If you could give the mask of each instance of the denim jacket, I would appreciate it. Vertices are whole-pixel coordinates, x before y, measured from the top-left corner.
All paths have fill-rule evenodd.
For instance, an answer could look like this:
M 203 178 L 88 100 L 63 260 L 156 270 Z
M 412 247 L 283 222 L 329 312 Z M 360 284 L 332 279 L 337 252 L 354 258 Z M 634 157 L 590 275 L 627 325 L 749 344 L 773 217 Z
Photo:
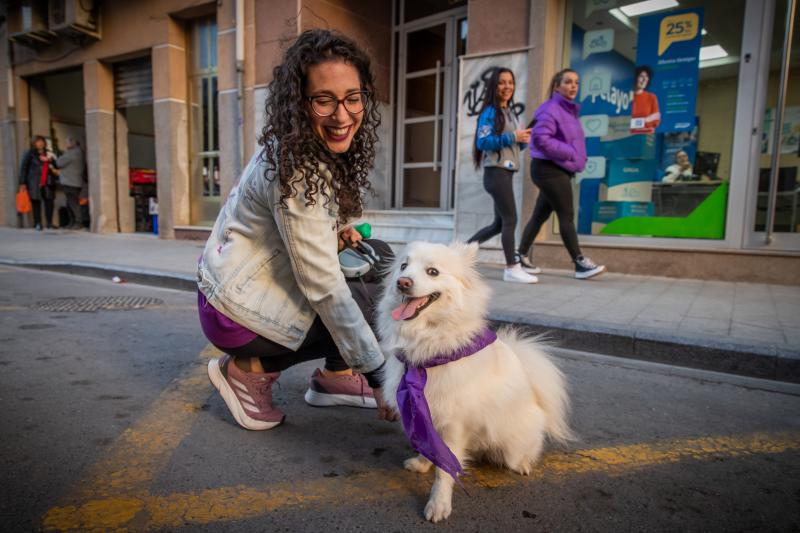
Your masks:
M 496 111 L 494 106 L 489 106 L 480 113 L 478 120 L 476 137 L 475 141 L 477 149 L 484 152 L 483 167 L 499 167 L 514 171 L 519 169 L 519 161 L 520 147 L 525 147 L 524 143 L 517 143 L 515 133 L 518 127 L 518 122 L 515 115 L 508 107 L 501 110 L 505 115 L 505 124 L 504 131 L 498 134 L 494 130 L 494 123 Z
M 354 371 L 362 373 L 376 369 L 385 361 L 375 336 L 352 297 L 339 266 L 338 256 L 337 219 L 338 209 L 333 199 L 327 205 L 324 197 L 317 193 L 315 206 L 306 206 L 304 181 L 297 182 L 297 195 L 286 199 L 287 208 L 280 207 L 279 179 L 265 179 L 266 164 L 258 152 L 251 160 L 222 207 L 202 254 L 197 273 L 198 287 L 213 307 L 234 321 L 266 338 L 293 350 L 298 350 L 318 313 L 344 358 Z M 323 164 L 317 171 L 330 182 L 331 174 Z

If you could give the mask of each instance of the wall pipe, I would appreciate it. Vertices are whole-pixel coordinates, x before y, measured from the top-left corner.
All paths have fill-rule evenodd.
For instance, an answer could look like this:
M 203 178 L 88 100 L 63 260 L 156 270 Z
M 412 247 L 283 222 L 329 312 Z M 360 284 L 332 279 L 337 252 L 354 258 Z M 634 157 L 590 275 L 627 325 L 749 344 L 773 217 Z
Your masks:
M 244 84 L 243 78 L 244 72 L 244 59 L 245 55 L 244 44 L 244 21 L 245 15 L 244 0 L 236 0 L 235 9 L 235 16 L 236 20 L 235 25 L 236 30 L 235 35 L 235 62 L 237 78 L 237 126 L 236 124 L 238 157 L 236 172 L 238 181 L 238 175 L 242 170 L 244 163 Z

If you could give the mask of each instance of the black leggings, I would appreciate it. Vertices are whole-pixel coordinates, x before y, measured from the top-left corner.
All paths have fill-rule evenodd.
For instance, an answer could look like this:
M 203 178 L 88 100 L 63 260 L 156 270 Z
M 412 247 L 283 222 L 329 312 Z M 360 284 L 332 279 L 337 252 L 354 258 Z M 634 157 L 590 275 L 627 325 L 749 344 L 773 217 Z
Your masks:
M 50 228 L 53 224 L 54 200 L 50 199 L 46 199 L 42 200 L 31 200 L 34 223 L 44 227 Z M 41 203 L 44 202 L 45 212 L 45 222 L 43 225 L 41 218 Z
M 331 335 L 318 316 L 314 321 L 305 339 L 296 352 L 261 336 L 242 346 L 234 348 L 216 347 L 235 358 L 240 357 L 248 358 L 259 357 L 265 372 L 279 372 L 302 362 L 325 357 L 325 369 L 332 371 L 341 371 L 350 368 L 342 357 Z M 374 331 L 375 306 L 380 292 L 383 275 L 370 272 L 362 279 L 348 279 L 347 283 L 355 300 L 370 326 Z M 393 258 L 392 250 L 386 242 L 372 239 L 365 241 L 371 245 L 382 260 L 376 271 L 385 273 Z
M 517 216 L 513 188 L 513 177 L 514 171 L 498 167 L 485 167 L 483 178 L 484 189 L 493 197 L 495 217 L 491 224 L 477 231 L 467 242 L 476 242 L 481 243 L 501 233 L 501 241 L 507 265 L 513 265 L 516 261 L 515 257 L 514 234 L 517 222 Z
M 569 173 L 551 161 L 542 159 L 533 159 L 531 163 L 531 174 L 533 182 L 540 190 L 533 213 L 522 234 L 519 250 L 522 255 L 527 255 L 538 232 L 553 212 L 557 213 L 561 238 L 573 261 L 577 259 L 581 254 L 574 222 L 574 213 L 571 177 Z

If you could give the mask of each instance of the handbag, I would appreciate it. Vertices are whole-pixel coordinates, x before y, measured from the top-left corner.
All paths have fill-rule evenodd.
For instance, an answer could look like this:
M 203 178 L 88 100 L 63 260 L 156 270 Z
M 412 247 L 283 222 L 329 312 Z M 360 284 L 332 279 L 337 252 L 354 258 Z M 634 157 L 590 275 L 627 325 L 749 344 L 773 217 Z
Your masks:
M 22 214 L 26 214 L 32 210 L 32 206 L 29 194 L 28 194 L 27 190 L 19 190 L 16 195 L 16 209 L 18 213 Z

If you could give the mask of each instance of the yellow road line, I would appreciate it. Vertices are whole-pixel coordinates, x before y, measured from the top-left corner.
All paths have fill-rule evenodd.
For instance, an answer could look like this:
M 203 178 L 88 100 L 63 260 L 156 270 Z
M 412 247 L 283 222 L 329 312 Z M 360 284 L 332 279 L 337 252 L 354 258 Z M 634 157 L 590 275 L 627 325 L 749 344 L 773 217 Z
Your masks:
M 141 531 L 178 527 L 187 524 L 207 524 L 222 521 L 253 518 L 278 509 L 303 507 L 315 504 L 338 504 L 343 501 L 377 501 L 408 494 L 423 495 L 430 489 L 431 478 L 405 472 L 398 465 L 397 469 L 376 471 L 346 478 L 328 478 L 303 482 L 274 484 L 261 487 L 233 486 L 186 493 L 162 495 L 142 494 L 89 500 L 79 506 L 56 507 L 50 510 L 44 520 L 44 529 L 66 531 L 110 530 Z M 800 450 L 800 432 L 769 434 L 761 433 L 743 436 L 669 440 L 648 444 L 625 445 L 547 454 L 533 472 L 531 478 L 577 475 L 593 472 L 616 476 L 656 466 L 691 460 L 738 457 L 759 454 L 772 454 Z M 469 486 L 493 488 L 519 484 L 526 479 L 501 469 L 481 467 L 470 471 L 464 482 Z
M 430 487 L 430 477 L 407 473 L 400 468 L 375 471 L 356 476 L 252 487 L 244 486 L 224 487 L 194 492 L 154 495 L 150 493 L 151 483 L 166 466 L 173 452 L 188 434 L 210 390 L 204 365 L 198 364 L 183 376 L 175 380 L 153 403 L 154 408 L 122 434 L 107 455 L 93 467 L 66 505 L 52 508 L 44 517 L 43 525 L 46 530 L 73 531 L 145 531 L 180 526 L 186 523 L 201 524 L 256 517 L 273 510 L 322 503 L 337 503 L 343 501 L 373 501 L 410 494 L 425 496 Z M 549 453 L 537 467 L 532 477 L 573 475 L 595 472 L 618 475 L 644 468 L 687 460 L 701 460 L 718 457 L 737 457 L 750 454 L 770 454 L 800 450 L 800 432 L 679 440 Z M 481 487 L 500 487 L 519 483 L 523 478 L 501 469 L 482 467 L 470 470 L 465 484 Z M 216 349 L 209 345 L 198 355 L 201 360 L 220 355 Z
M 188 434 L 202 405 L 211 392 L 205 365 L 198 364 L 192 366 L 188 373 L 176 379 L 153 403 L 153 408 L 120 436 L 106 455 L 92 467 L 85 483 L 79 489 L 75 499 L 83 501 L 129 494 L 140 494 L 149 490 L 151 482 L 167 464 L 173 451 Z M 201 360 L 219 356 L 220 352 L 210 344 L 198 355 Z

